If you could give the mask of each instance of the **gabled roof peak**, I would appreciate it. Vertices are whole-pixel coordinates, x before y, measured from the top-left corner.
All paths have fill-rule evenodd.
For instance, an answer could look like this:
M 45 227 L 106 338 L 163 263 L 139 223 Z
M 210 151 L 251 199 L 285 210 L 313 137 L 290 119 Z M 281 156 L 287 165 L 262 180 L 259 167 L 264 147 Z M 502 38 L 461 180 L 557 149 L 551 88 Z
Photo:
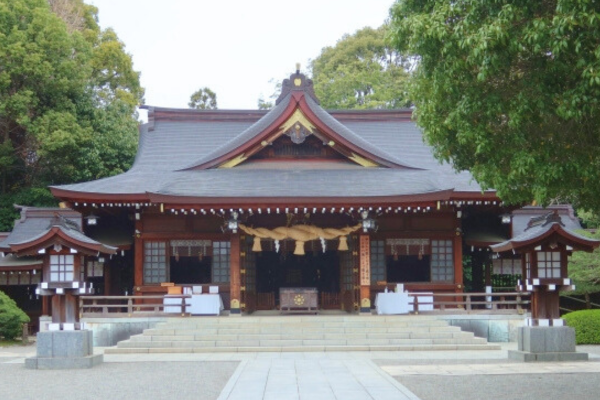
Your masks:
M 285 79 L 282 83 L 282 87 L 281 92 L 275 103 L 277 105 L 290 93 L 296 91 L 301 91 L 310 96 L 317 104 L 321 104 L 320 103 L 315 94 L 312 80 L 307 78 L 304 74 L 300 73 L 299 68 L 299 64 L 297 64 L 296 72 L 291 75 L 289 79 Z

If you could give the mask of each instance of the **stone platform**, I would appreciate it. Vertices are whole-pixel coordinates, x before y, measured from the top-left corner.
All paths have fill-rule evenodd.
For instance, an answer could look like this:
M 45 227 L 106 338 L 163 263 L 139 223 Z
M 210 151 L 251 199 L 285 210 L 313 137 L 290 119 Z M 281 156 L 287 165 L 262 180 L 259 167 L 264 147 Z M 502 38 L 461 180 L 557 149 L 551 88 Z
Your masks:
M 588 360 L 588 354 L 576 352 L 575 330 L 571 327 L 563 326 L 544 327 L 534 326 L 519 327 L 518 336 L 518 350 L 513 350 L 508 352 L 509 359 L 526 362 L 539 361 L 551 362 L 554 361 L 584 361 Z
M 473 333 L 463 331 L 459 328 L 433 317 L 417 316 L 354 316 L 335 315 L 319 316 L 296 315 L 292 316 L 225 318 L 215 317 L 191 318 L 171 318 L 166 322 L 157 324 L 155 328 L 146 330 L 140 335 L 134 335 L 128 340 L 119 342 L 117 347 L 105 349 L 105 354 L 160 353 L 262 352 L 281 352 L 372 351 L 463 350 L 498 350 L 499 346 L 488 343 L 486 339 L 475 337 Z
M 103 354 L 93 355 L 93 333 L 89 330 L 75 330 L 73 331 L 53 331 L 39 332 L 37 336 L 37 356 L 25 359 L 25 366 L 29 369 L 77 369 L 90 368 L 103 362 Z

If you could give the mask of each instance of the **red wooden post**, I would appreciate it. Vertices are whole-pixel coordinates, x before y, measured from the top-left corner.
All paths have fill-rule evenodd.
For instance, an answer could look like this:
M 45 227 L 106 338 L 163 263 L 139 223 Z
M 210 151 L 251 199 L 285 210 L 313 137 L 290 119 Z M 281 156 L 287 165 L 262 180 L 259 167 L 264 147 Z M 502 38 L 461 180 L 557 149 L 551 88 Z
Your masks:
M 241 273 L 240 268 L 241 264 L 240 249 L 240 235 L 237 233 L 231 234 L 230 259 L 230 294 L 231 300 L 230 311 L 230 315 L 241 315 Z
M 360 277 L 360 313 L 371 313 L 370 288 L 371 281 L 370 260 L 370 238 L 368 234 L 359 235 L 359 261 L 360 271 L 359 269 Z

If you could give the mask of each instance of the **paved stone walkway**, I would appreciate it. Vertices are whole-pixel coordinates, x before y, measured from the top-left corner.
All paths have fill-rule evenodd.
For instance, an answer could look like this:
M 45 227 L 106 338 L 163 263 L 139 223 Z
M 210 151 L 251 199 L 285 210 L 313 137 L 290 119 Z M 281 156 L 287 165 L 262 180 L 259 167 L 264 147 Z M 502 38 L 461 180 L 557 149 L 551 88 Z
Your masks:
M 342 399 L 347 400 L 357 400 L 370 399 L 379 400 L 396 399 L 401 400 L 408 399 L 419 400 L 415 395 L 385 373 L 369 360 L 342 359 L 340 360 L 324 358 L 319 360 L 297 359 L 251 360 L 242 363 L 221 394 L 218 400 L 249 400 L 253 399 L 274 400 L 295 400 L 299 399 L 328 400 Z
M 472 383 L 477 381 L 491 393 L 508 393 L 509 389 L 521 384 L 526 376 L 535 377 L 527 398 L 532 400 L 552 398 L 543 390 L 562 379 L 568 382 L 568 377 L 591 377 L 581 381 L 581 398 L 600 389 L 600 346 L 578 347 L 579 351 L 590 352 L 590 362 L 536 363 L 521 363 L 507 359 L 507 350 L 516 347 L 513 342 L 496 351 L 438 351 L 315 353 L 213 353 L 191 354 L 125 354 L 105 355 L 105 363 L 91 370 L 51 371 L 28 370 L 24 368 L 24 359 L 35 354 L 35 346 L 0 348 L 0 398 L 20 399 L 69 397 L 74 393 L 81 393 L 80 399 L 108 398 L 115 399 L 137 397 L 143 394 L 149 398 L 168 398 L 204 400 L 305 400 L 376 400 L 401 399 L 425 400 L 442 398 L 461 399 L 461 390 L 477 390 Z M 570 390 L 566 388 L 560 397 L 567 396 Z M 35 386 L 27 386 L 27 382 L 36 382 Z M 95 352 L 102 352 L 103 348 L 96 348 Z M 502 379 L 492 377 L 504 374 Z M 518 395 L 524 394 L 519 388 Z

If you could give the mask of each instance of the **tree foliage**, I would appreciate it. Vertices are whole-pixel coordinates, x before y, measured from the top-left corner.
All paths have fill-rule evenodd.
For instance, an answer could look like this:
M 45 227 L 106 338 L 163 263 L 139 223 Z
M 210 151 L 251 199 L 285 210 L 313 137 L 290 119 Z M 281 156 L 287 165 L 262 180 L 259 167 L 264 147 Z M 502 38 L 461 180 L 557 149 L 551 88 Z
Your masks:
M 591 210 L 600 211 L 600 181 L 597 177 L 600 164 L 600 2 L 587 0 L 555 0 L 545 1 L 501 0 L 495 1 L 461 0 L 451 2 L 438 0 L 397 0 L 391 11 L 391 36 L 397 49 L 417 57 L 419 61 L 410 89 L 411 97 L 415 101 L 417 122 L 423 129 L 427 141 L 434 146 L 436 156 L 441 160 L 452 162 L 458 170 L 469 170 L 483 187 L 496 189 L 503 200 L 514 203 L 535 201 L 545 205 L 553 199 L 572 202 Z
M 345 35 L 332 47 L 324 47 L 319 56 L 310 62 L 310 66 L 315 92 L 323 107 L 329 109 L 354 109 L 397 108 L 410 106 L 410 102 L 408 98 L 406 84 L 408 75 L 407 70 L 409 64 L 407 59 L 389 45 L 386 39 L 387 28 L 385 25 L 377 29 L 367 27 L 358 31 L 351 35 Z
M 30 318 L 19 308 L 14 300 L 7 296 L 4 292 L 0 291 L 0 337 L 3 337 L 7 340 L 12 340 L 22 335 L 22 325 L 30 321 Z
M 600 248 L 591 253 L 579 251 L 573 253 L 569 260 L 569 276 L 573 281 L 576 287 L 575 291 L 570 293 L 583 295 L 587 295 L 600 292 Z M 587 231 L 580 231 L 579 233 L 585 236 L 595 239 L 600 239 L 600 230 L 597 230 L 594 234 Z
M 207 87 L 199 89 L 190 96 L 190 101 L 188 104 L 190 108 L 199 109 L 217 109 L 217 99 L 216 93 Z
M 96 179 L 122 172 L 131 166 L 137 146 L 137 116 L 134 108 L 143 101 L 143 90 L 139 82 L 139 73 L 133 70 L 131 56 L 125 52 L 124 46 L 112 29 L 102 30 L 97 23 L 97 9 L 78 0 L 0 0 L 0 192 L 5 203 L 18 198 L 34 200 L 41 197 L 27 195 L 50 185 Z M 27 205 L 46 205 L 48 196 L 42 196 L 44 204 L 33 203 Z M 1 210 L 0 215 L 13 213 L 12 204 L 9 211 Z M 5 219 L 0 221 L 0 227 L 12 222 Z

